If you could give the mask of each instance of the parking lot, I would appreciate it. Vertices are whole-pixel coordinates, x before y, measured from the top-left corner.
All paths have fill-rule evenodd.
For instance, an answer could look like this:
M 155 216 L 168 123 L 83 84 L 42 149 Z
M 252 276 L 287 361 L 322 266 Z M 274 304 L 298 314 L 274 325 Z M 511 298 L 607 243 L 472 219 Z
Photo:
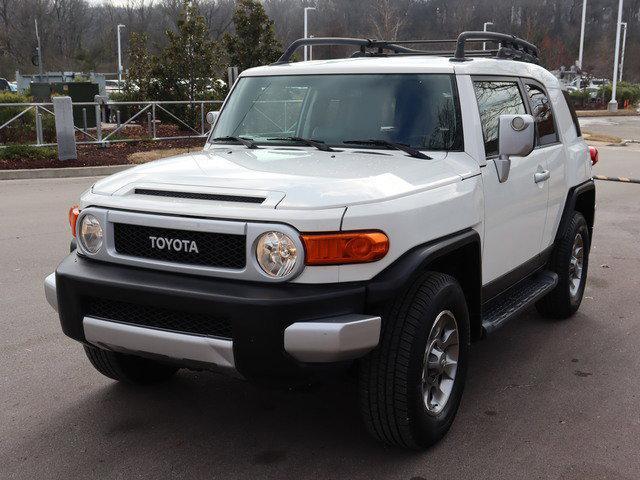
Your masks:
M 625 140 L 640 142 L 640 116 L 615 116 L 611 117 L 588 117 L 580 119 L 580 124 L 585 131 L 596 132 L 607 135 L 613 135 L 621 138 Z
M 261 389 L 241 381 L 213 374 L 182 371 L 167 385 L 144 388 L 123 387 L 99 375 L 86 361 L 81 346 L 63 336 L 55 313 L 46 303 L 41 282 L 68 250 L 67 209 L 95 179 L 0 181 L 0 305 L 0 478 L 206 478 L 437 479 L 456 478 L 528 479 L 541 478 L 575 480 L 640 478 L 639 448 L 640 422 L 640 185 L 598 181 L 598 212 L 585 300 L 576 317 L 564 322 L 543 321 L 533 310 L 473 347 L 467 388 L 457 419 L 445 440 L 425 453 L 408 452 L 382 446 L 369 439 L 359 420 L 354 380 L 347 377 L 300 392 Z M 640 147 L 632 145 L 625 147 L 600 147 L 601 159 L 595 174 L 640 178 Z

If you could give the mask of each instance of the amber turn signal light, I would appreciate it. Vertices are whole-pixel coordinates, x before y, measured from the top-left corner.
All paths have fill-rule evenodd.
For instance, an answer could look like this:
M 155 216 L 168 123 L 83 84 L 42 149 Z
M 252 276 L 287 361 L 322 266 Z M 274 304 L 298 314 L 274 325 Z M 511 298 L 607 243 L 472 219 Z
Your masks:
M 69 214 L 69 222 L 71 230 L 73 237 L 76 237 L 76 227 L 77 221 L 79 214 L 79 207 L 77 205 L 70 207 Z
M 358 231 L 356 232 L 349 232 L 326 234 L 303 234 L 302 238 L 305 249 L 305 264 L 311 266 L 316 265 L 334 265 L 372 262 L 383 258 L 389 250 L 389 238 L 381 231 Z

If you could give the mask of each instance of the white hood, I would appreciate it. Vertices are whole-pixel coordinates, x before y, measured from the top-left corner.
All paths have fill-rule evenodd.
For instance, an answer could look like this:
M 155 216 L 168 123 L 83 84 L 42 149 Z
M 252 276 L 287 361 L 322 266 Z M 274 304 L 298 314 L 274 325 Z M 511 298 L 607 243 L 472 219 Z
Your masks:
M 430 160 L 413 158 L 400 151 L 347 149 L 335 152 L 325 152 L 310 148 L 286 147 L 263 148 L 251 150 L 240 146 L 222 147 L 215 146 L 200 152 L 160 160 L 136 167 L 98 181 L 93 188 L 93 193 L 99 195 L 129 195 L 138 187 L 225 194 L 263 196 L 268 199 L 269 206 L 279 209 L 320 209 L 381 201 L 445 185 L 475 174 L 468 166 L 470 162 L 463 159 L 464 153 L 426 152 L 434 158 Z

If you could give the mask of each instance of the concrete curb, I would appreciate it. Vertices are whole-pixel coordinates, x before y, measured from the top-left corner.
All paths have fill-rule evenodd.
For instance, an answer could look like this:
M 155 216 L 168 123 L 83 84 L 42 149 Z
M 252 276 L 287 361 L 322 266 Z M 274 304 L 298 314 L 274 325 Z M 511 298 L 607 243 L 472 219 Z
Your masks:
M 608 181 L 616 182 L 640 184 L 640 179 L 636 179 L 625 177 L 611 177 L 600 175 L 594 175 L 593 178 L 597 180 Z
M 131 168 L 136 165 L 126 164 L 124 165 L 103 166 L 81 167 L 55 168 L 33 169 L 0 170 L 0 180 L 29 179 L 71 178 L 80 177 L 105 176 Z

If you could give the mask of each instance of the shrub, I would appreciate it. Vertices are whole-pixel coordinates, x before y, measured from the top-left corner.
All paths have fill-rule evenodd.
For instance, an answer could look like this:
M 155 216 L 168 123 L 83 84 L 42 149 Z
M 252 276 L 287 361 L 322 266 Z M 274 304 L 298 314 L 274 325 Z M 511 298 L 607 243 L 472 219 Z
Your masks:
M 630 106 L 636 106 L 640 101 L 640 84 L 633 84 L 626 82 L 618 82 L 617 87 L 616 100 L 618 101 L 619 105 L 624 106 L 625 102 L 628 102 Z M 598 96 L 602 96 L 607 103 L 611 100 L 612 92 L 612 84 L 601 86 L 598 92 Z
M 0 130 L 0 144 L 17 143 L 35 143 L 36 139 L 35 116 L 35 109 L 31 109 L 6 127 Z M 56 134 L 55 129 L 55 119 L 53 115 L 41 110 L 42 119 L 43 135 L 45 142 L 54 142 Z M 29 103 L 34 100 L 28 95 L 9 92 L 0 92 L 0 104 L 13 103 Z M 0 105 L 0 125 L 2 125 L 24 110 L 27 107 L 4 107 Z M 48 110 L 52 111 L 52 107 L 47 107 Z
M 57 149 L 50 147 L 37 147 L 26 145 L 9 145 L 0 149 L 0 160 L 36 160 L 53 159 L 57 158 Z
M 106 120 L 115 122 L 116 111 L 120 111 L 121 117 L 121 122 L 124 123 L 130 118 L 141 110 L 145 105 L 117 105 L 109 107 L 109 118 Z M 109 101 L 114 102 L 132 102 L 145 100 L 139 96 L 140 95 L 138 91 L 123 91 L 119 92 L 113 92 L 109 94 Z M 146 115 L 143 114 L 134 120 L 135 123 L 142 124 L 146 119 Z
M 578 90 L 569 92 L 569 95 L 573 102 L 574 106 L 582 108 L 589 104 L 590 98 L 590 93 L 586 90 Z
M 12 92 L 0 92 L 0 103 L 4 104 L 11 103 L 29 103 L 30 98 L 24 95 L 18 93 Z M 4 108 L 0 112 L 0 124 L 5 122 L 14 115 L 5 114 L 9 110 Z M 16 111 L 16 113 L 20 111 L 21 107 L 13 107 Z
M 30 110 L 7 126 L 0 130 L 0 143 L 19 142 L 27 135 L 29 131 L 35 127 L 35 112 Z M 30 101 L 29 97 L 16 93 L 10 92 L 0 92 L 0 104 L 15 103 L 27 103 Z M 0 125 L 4 124 L 23 111 L 27 107 L 6 107 L 0 106 Z

